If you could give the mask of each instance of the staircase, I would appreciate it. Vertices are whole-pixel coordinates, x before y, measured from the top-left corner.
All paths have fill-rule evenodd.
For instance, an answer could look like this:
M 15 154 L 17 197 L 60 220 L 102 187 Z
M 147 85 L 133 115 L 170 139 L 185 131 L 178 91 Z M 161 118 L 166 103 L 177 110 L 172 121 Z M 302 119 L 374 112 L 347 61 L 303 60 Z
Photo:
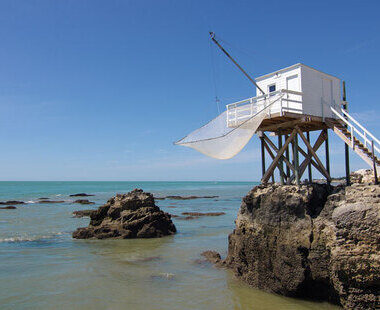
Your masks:
M 333 119 L 325 120 L 326 124 L 349 146 L 368 164 L 373 168 L 379 169 L 380 163 L 379 155 L 380 151 L 380 141 L 349 114 L 344 110 L 339 107 L 330 107 L 332 111 L 339 119 Z

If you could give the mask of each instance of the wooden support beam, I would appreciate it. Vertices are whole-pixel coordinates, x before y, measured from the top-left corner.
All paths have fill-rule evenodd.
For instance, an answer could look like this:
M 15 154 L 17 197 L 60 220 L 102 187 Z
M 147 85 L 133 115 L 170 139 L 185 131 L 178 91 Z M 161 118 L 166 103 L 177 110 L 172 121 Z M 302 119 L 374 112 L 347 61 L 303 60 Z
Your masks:
M 280 149 L 275 158 L 271 164 L 268 169 L 265 173 L 261 181 L 265 184 L 268 180 L 277 165 L 278 161 L 284 152 L 289 143 L 292 141 L 298 130 L 294 129 L 289 137 L 286 141 L 282 148 Z
M 330 166 L 329 153 L 329 149 L 328 134 L 328 130 L 326 129 L 322 130 L 324 131 L 326 136 L 325 143 L 325 151 L 326 165 L 326 169 L 329 175 L 330 175 Z
M 323 165 L 316 153 L 308 142 L 307 140 L 300 129 L 298 127 L 296 128 L 301 138 L 309 150 L 324 173 L 323 173 L 326 178 L 329 182 L 331 182 L 331 178 L 329 174 Z
M 266 143 L 264 139 L 264 145 L 268 153 L 272 159 L 273 161 L 275 157 L 275 156 L 272 151 L 269 147 L 267 143 Z M 282 180 L 285 178 L 286 180 L 286 176 L 283 170 L 283 167 L 282 166 L 278 166 Z M 281 183 L 282 185 L 284 184 L 282 183 Z
M 270 125 L 260 128 L 261 131 L 277 131 L 283 128 L 294 128 L 294 126 L 301 123 L 305 121 L 304 119 L 295 119 L 297 120 L 292 120 L 275 124 Z
M 273 142 L 272 142 L 264 133 L 263 136 L 267 144 L 272 147 L 272 148 L 277 154 L 279 151 L 279 150 Z M 294 174 L 295 169 L 294 167 L 287 158 L 282 155 L 281 158 L 285 163 L 287 167 L 287 169 L 291 170 Z M 288 173 L 289 177 L 287 175 L 287 180 L 290 177 L 290 172 Z M 288 150 L 289 150 L 288 146 L 287 149 Z M 287 136 L 286 141 L 288 138 Z
M 285 162 L 290 163 L 290 161 L 289 146 L 287 146 L 286 151 L 286 159 L 287 161 Z M 288 183 L 290 179 L 290 168 L 287 163 L 286 168 L 286 172 Z M 288 136 L 289 135 L 285 135 L 285 140 L 287 140 Z
M 284 181 L 283 164 L 281 157 L 279 161 L 280 178 L 280 184 L 283 185 L 284 185 Z M 279 131 L 278 136 L 278 148 L 281 149 L 282 145 L 282 136 Z
M 260 139 L 261 143 L 261 150 L 262 166 L 262 177 L 264 176 L 265 172 L 265 152 L 264 143 L 264 139 L 261 135 Z
M 350 175 L 349 156 L 349 147 L 347 143 L 345 143 L 345 163 L 346 181 L 346 185 L 349 186 L 350 184 Z M 344 103 L 343 105 L 343 109 L 348 112 L 348 108 L 346 98 L 346 88 L 345 81 L 343 81 L 343 94 L 342 98 Z M 344 117 L 347 119 L 347 116 Z M 347 128 L 347 125 L 344 126 Z
M 294 173 L 296 185 L 299 186 L 300 184 L 299 165 L 298 139 L 298 135 L 296 134 L 293 140 L 292 147 L 293 145 L 292 151 L 293 149 L 292 155 L 293 153 L 293 159 L 295 171 L 295 173 Z M 298 127 L 295 128 L 298 130 Z
M 310 163 L 317 169 L 321 172 L 322 176 L 324 173 L 317 163 L 310 157 L 309 156 L 303 149 L 298 146 L 298 150 L 305 158 L 304 162 L 308 157 Z M 301 165 L 300 168 L 300 178 L 301 178 L 303 174 L 306 169 L 302 167 L 303 169 L 301 170 Z M 316 153 L 316 150 L 315 151 Z
M 308 173 L 309 183 L 312 183 L 312 169 L 310 161 L 309 162 L 307 166 L 308 166 Z M 308 130 L 307 135 L 307 140 L 310 144 L 310 133 Z M 309 150 L 308 151 L 308 157 L 311 158 L 311 154 Z
M 319 168 L 318 164 L 314 162 L 312 158 L 312 154 L 310 153 L 310 157 L 309 155 L 305 156 L 304 153 L 305 159 L 300 166 L 300 172 L 302 176 L 309 162 L 311 162 L 312 165 L 321 172 L 322 176 L 323 174 L 323 173 L 321 169 Z M 313 149 L 315 153 L 323 143 L 325 140 L 325 135 L 323 131 L 322 131 L 314 144 Z M 308 148 L 308 152 L 311 152 L 309 150 Z
M 378 183 L 377 169 L 376 160 L 374 144 L 374 143 L 373 139 L 371 142 L 372 156 L 373 162 L 374 178 L 374 184 L 377 185 Z

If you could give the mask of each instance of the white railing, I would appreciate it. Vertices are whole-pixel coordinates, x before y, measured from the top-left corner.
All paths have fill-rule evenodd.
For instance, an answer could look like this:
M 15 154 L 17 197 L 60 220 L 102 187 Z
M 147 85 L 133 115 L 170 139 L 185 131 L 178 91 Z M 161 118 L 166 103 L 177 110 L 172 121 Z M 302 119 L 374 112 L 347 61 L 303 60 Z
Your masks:
M 346 111 L 339 107 L 333 108 L 335 107 L 330 106 L 330 108 L 335 115 L 347 125 L 347 129 L 350 133 L 351 148 L 355 150 L 354 138 L 358 138 L 355 134 L 362 138 L 362 142 L 364 146 L 370 150 L 371 152 L 375 152 L 380 153 L 380 141 L 370 132 L 355 119 Z
M 250 98 L 226 105 L 227 113 L 227 127 L 235 127 L 255 115 L 261 110 L 272 105 L 267 111 L 269 117 L 272 113 L 279 113 L 281 117 L 284 112 L 302 113 L 302 96 L 302 92 L 294 91 L 283 89 L 271 93 Z M 273 105 L 274 101 L 279 101 L 274 104 Z M 298 100 L 300 96 L 301 100 Z

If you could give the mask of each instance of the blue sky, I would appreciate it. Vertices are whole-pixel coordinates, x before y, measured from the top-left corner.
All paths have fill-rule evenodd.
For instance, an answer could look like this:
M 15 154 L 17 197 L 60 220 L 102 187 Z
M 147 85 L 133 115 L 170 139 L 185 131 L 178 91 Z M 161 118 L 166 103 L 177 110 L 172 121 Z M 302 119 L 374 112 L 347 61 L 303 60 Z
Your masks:
M 233 101 L 253 96 L 255 90 L 246 78 L 210 43 L 208 31 L 212 30 L 229 43 L 226 47 L 253 76 L 258 76 L 295 63 L 301 62 L 346 80 L 351 112 L 379 137 L 378 90 L 379 58 L 380 38 L 379 1 L 129 1 L 88 1 L 78 0 L 56 1 L 8 1 L 0 0 L 0 137 L 1 145 L 0 180 L 259 180 L 261 172 L 258 138 L 254 138 L 239 155 L 228 161 L 210 159 L 193 150 L 172 145 L 173 142 L 217 115 L 216 93 L 221 100 L 220 108 Z M 332 175 L 342 175 L 344 171 L 344 144 L 330 133 Z M 350 160 L 352 169 L 365 168 L 366 164 L 353 153 Z

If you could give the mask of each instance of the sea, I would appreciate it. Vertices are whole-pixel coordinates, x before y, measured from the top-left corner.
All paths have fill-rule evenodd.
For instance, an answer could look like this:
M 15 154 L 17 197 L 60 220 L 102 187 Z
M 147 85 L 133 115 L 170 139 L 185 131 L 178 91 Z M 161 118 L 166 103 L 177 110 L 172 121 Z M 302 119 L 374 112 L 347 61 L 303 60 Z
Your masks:
M 130 309 L 134 310 L 163 309 L 252 309 L 256 310 L 277 309 L 297 310 L 306 309 L 340 309 L 330 304 L 290 298 L 272 294 L 250 287 L 236 278 L 231 271 L 214 267 L 210 264 L 200 262 L 202 251 L 217 250 L 224 258 L 227 253 L 228 235 L 234 229 L 234 222 L 243 196 L 256 184 L 251 182 L 0 182 L 0 201 L 19 200 L 27 202 L 13 210 L 0 210 L 0 309 Z M 209 216 L 188 220 L 173 218 L 178 231 L 176 235 L 154 239 L 108 240 L 74 240 L 71 233 L 77 228 L 89 225 L 89 218 L 74 218 L 72 211 L 99 207 L 117 193 L 125 193 L 135 188 L 140 188 L 157 196 L 177 195 L 218 196 L 217 198 L 188 200 L 157 200 L 156 204 L 163 210 L 177 216 L 184 212 L 226 212 L 221 216 Z M 95 195 L 87 198 L 96 205 L 82 205 L 73 203 L 76 198 L 68 195 L 82 192 Z M 42 197 L 64 201 L 64 203 L 40 204 L 37 200 Z

